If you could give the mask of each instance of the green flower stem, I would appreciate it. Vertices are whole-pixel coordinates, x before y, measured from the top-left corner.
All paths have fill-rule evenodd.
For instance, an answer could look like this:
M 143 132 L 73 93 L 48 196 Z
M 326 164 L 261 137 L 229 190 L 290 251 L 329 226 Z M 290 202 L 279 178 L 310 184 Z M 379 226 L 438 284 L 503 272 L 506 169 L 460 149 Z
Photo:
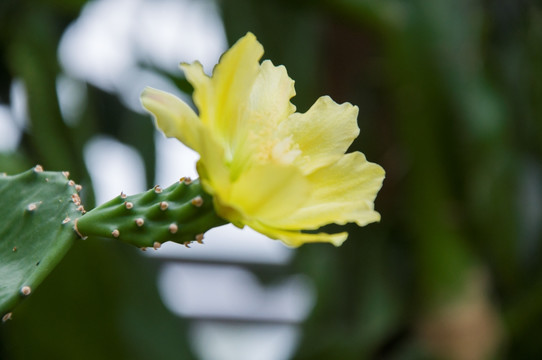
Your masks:
M 214 227 L 227 223 L 215 214 L 212 197 L 204 191 L 199 181 L 192 181 L 188 179 L 182 179 L 164 190 L 157 186 L 143 193 L 130 196 L 122 194 L 85 214 L 75 222 L 75 231 L 83 238 L 95 236 L 117 239 L 141 248 L 152 247 L 157 248 L 166 241 L 172 241 L 187 245 L 193 241 L 201 242 L 204 232 Z

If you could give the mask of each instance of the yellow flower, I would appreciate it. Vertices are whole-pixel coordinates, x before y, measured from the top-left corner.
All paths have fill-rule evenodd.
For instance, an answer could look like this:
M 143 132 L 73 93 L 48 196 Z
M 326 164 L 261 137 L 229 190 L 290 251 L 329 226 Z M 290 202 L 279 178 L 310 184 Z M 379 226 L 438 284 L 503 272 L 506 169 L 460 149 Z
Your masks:
M 275 66 L 268 60 L 258 63 L 263 54 L 263 48 L 254 35 L 249 32 L 222 56 L 211 77 L 204 74 L 201 63 L 181 64 L 187 79 L 194 87 L 193 99 L 198 110 L 198 115 L 184 102 L 171 94 L 147 87 L 141 97 L 143 106 L 154 115 L 158 127 L 169 137 L 175 137 L 200 154 L 197 168 L 203 188 L 213 196 L 215 208 L 219 215 L 239 227 L 248 226 L 274 239 L 279 239 L 288 245 L 297 246 L 307 242 L 330 242 L 339 247 L 347 237 L 347 232 L 331 234 L 306 232 L 331 223 L 344 224 L 352 221 L 361 226 L 379 220 L 380 216 L 374 209 L 374 200 L 384 178 L 384 170 L 378 165 L 368 162 L 361 152 L 345 153 L 359 133 L 357 122 L 358 108 L 348 103 L 337 104 L 329 96 L 322 96 L 306 113 L 298 113 L 290 100 L 295 94 L 294 81 L 290 79 L 284 66 Z

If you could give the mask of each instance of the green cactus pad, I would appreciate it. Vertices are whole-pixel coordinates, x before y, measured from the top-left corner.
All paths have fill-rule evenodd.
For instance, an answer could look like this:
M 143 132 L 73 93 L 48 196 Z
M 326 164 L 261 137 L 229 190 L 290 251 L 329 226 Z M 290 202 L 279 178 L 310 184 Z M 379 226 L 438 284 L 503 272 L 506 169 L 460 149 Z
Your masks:
M 35 289 L 60 261 L 77 238 L 73 229 L 74 221 L 83 211 L 78 194 L 80 187 L 67 178 L 68 172 L 45 172 L 39 165 L 32 169 L 14 176 L 0 175 L 0 216 L 3 225 L 0 229 L 0 316 L 4 322 L 11 317 L 11 311 L 16 304 L 35 290 Z
M 217 216 L 214 210 L 213 200 L 211 196 L 204 192 L 199 182 L 188 179 L 182 179 L 164 190 L 158 186 L 143 193 L 130 196 L 122 194 L 87 213 L 77 220 L 76 229 L 81 237 L 94 236 L 117 239 L 141 248 L 152 247 L 157 248 L 166 241 L 171 241 L 187 245 L 193 241 L 201 241 L 204 232 L 211 228 L 227 223 Z

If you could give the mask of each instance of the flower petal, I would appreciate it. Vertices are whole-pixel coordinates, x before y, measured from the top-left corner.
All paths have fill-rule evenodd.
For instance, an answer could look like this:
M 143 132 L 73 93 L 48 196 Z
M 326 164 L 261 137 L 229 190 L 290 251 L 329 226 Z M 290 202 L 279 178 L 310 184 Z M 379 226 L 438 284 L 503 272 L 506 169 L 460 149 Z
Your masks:
M 178 139 L 186 145 L 201 154 L 198 163 L 198 171 L 205 189 L 211 194 L 216 191 L 225 192 L 229 187 L 229 171 L 225 164 L 223 148 L 214 138 L 212 133 L 205 128 L 192 109 L 184 102 L 172 94 L 148 87 L 143 92 L 141 96 L 141 100 L 144 107 L 155 117 L 157 125 L 164 133 L 167 137 L 174 137 Z
M 295 95 L 294 81 L 288 75 L 285 66 L 274 66 L 271 61 L 265 60 L 262 64 L 258 75 L 251 90 L 250 97 L 247 101 L 247 112 L 243 129 L 236 134 L 234 154 L 231 167 L 234 177 L 241 172 L 251 159 L 271 158 L 273 140 L 278 124 L 294 113 L 296 108 L 289 100 Z
M 249 226 L 253 229 L 271 238 L 280 240 L 288 246 L 298 247 L 306 243 L 323 242 L 327 242 L 331 243 L 335 246 L 341 246 L 348 236 L 347 232 L 336 233 L 332 234 L 324 233 L 304 233 L 297 231 L 291 231 L 269 227 L 259 223 L 249 224 Z
M 296 163 L 307 175 L 319 168 L 333 163 L 346 152 L 348 148 L 359 133 L 357 122 L 358 108 L 349 103 L 337 104 L 329 96 L 323 96 L 318 99 L 306 113 L 295 113 L 290 116 L 281 125 L 280 131 L 286 138 L 289 134 L 293 134 L 293 141 L 298 144 L 302 154 L 298 159 Z
M 263 54 L 263 48 L 252 33 L 248 33 L 244 37 L 237 41 L 222 57 L 214 69 L 212 78 L 207 77 L 203 72 L 201 64 L 195 63 L 191 65 L 181 64 L 189 82 L 194 86 L 194 100 L 200 112 L 200 118 L 205 125 L 213 129 L 219 141 L 223 142 L 227 156 L 231 159 L 231 148 L 235 136 L 243 130 L 242 121 L 245 115 L 247 98 L 248 100 L 250 92 L 259 71 L 259 60 Z
M 297 168 L 290 166 L 282 166 L 274 164 L 267 164 L 263 165 L 256 165 L 244 172 L 232 186 L 230 196 L 219 200 L 229 204 L 233 204 L 242 214 L 247 219 L 245 223 L 250 224 L 251 219 L 257 219 L 281 218 L 294 212 L 308 200 L 310 193 L 310 184 Z
M 249 122 L 262 126 L 271 127 L 275 126 L 290 115 L 295 112 L 296 108 L 289 100 L 295 96 L 294 82 L 288 75 L 285 66 L 274 66 L 271 61 L 265 60 L 261 65 L 258 75 L 251 90 L 249 101 L 250 115 Z
M 327 224 L 334 223 L 342 225 L 349 222 L 354 222 L 361 226 L 380 220 L 380 216 L 374 209 L 374 200 L 379 189 L 381 188 L 385 173 L 379 165 L 367 162 L 365 156 L 359 152 L 353 152 L 345 155 L 332 165 L 320 169 L 308 176 L 314 190 L 311 198 L 306 205 L 293 214 L 271 224 L 273 226 L 286 229 L 316 229 Z
M 192 149 L 199 151 L 201 125 L 200 121 L 194 111 L 183 101 L 172 94 L 149 87 L 146 87 L 141 96 L 141 100 L 143 107 L 151 113 L 154 117 L 158 128 L 168 137 L 175 137 Z

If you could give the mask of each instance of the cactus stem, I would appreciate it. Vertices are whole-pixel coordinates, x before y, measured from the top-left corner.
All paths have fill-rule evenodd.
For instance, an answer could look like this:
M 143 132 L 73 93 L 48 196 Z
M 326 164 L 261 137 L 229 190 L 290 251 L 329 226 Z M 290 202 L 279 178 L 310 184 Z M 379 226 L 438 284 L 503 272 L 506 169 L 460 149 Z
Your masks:
M 23 286 L 20 291 L 22 295 L 26 296 L 30 295 L 32 291 L 30 286 Z
M 197 196 L 191 200 L 191 204 L 197 207 L 201 207 L 203 205 L 203 201 L 202 197 L 198 195 L 199 196 Z
M 7 313 L 2 317 L 2 321 L 3 323 L 7 322 L 7 321 L 12 319 L 12 314 L 13 313 L 9 312 Z
M 70 217 L 66 217 L 62 222 L 62 224 L 65 224 L 69 222 L 70 221 L 71 221 Z
M 42 166 L 38 164 L 38 165 L 35 166 L 33 170 L 36 173 L 40 173 L 44 171 L 44 170 Z
M 196 240 L 199 244 L 203 244 L 203 242 L 204 234 L 202 233 L 196 235 Z
M 78 219 L 75 229 L 79 234 L 110 238 L 118 238 L 139 248 L 146 247 L 155 247 L 155 242 L 162 243 L 171 241 L 183 244 L 188 241 L 187 244 L 200 238 L 197 234 L 202 234 L 210 228 L 224 224 L 224 220 L 218 217 L 215 213 L 211 196 L 204 191 L 198 180 L 192 181 L 188 186 L 183 180 L 163 189 L 158 185 L 145 192 L 129 196 L 124 200 L 118 197 L 97 207 Z
M 170 233 L 173 234 L 177 233 L 178 229 L 178 225 L 174 223 L 173 223 L 169 225 L 169 229 L 168 227 Z
M 154 242 L 153 246 L 154 250 L 158 250 L 161 246 L 161 243 L 158 242 Z
M 167 210 L 169 206 L 167 202 L 166 201 L 162 201 L 161 203 L 160 201 L 160 209 L 163 211 Z
M 89 237 L 87 236 L 85 236 L 79 232 L 78 228 L 77 223 L 79 219 L 80 218 L 76 218 L 74 222 L 74 230 L 79 237 L 83 240 L 85 240 Z

